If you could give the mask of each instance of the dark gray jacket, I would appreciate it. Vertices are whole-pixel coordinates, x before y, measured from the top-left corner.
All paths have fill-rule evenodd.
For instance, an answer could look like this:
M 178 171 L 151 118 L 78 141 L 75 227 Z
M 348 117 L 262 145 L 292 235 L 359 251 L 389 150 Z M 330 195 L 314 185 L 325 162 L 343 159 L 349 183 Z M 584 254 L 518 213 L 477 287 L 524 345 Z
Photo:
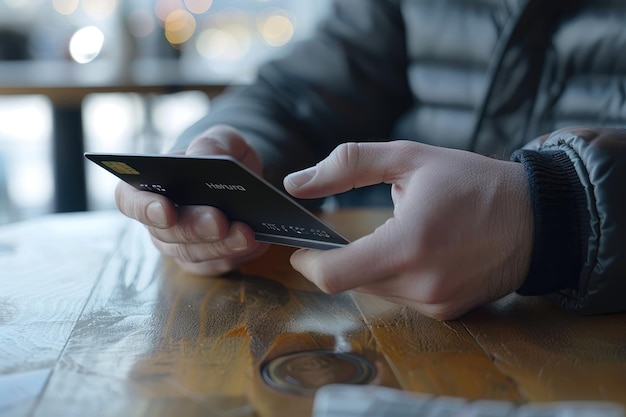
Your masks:
M 409 139 L 435 145 L 457 148 L 505 158 L 537 136 L 571 125 L 626 127 L 626 2 L 621 0 L 339 0 L 314 37 L 295 46 L 287 56 L 261 67 L 256 82 L 217 99 L 210 114 L 189 129 L 176 144 L 181 148 L 210 125 L 222 123 L 238 127 L 263 158 L 267 178 L 279 186 L 286 173 L 317 163 L 341 142 L 398 139 Z M 614 140 L 597 141 L 564 134 L 534 148 L 516 152 L 512 158 L 523 163 L 528 173 L 535 212 L 536 237 L 530 275 L 520 293 L 549 295 L 567 310 L 590 313 L 626 310 L 626 192 L 620 181 L 626 181 L 626 132 L 616 131 Z M 340 202 L 380 201 L 377 193 L 365 188 L 339 197 Z

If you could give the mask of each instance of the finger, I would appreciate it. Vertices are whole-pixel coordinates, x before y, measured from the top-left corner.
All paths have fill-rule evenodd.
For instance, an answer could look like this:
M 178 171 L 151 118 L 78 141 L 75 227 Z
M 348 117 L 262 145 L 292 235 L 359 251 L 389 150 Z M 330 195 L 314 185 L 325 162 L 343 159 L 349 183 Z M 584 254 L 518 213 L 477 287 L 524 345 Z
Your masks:
M 229 155 L 241 162 L 256 173 L 260 174 L 262 170 L 262 165 L 260 159 L 252 147 L 248 144 L 237 130 L 229 126 L 223 125 L 217 125 L 210 128 L 197 138 L 191 142 L 185 153 L 188 155 Z
M 181 206 L 178 210 L 178 219 L 177 223 L 166 229 L 149 227 L 150 234 L 160 241 L 167 243 L 205 243 L 218 241 L 224 239 L 228 235 L 230 226 L 228 218 L 219 209 L 209 206 Z
M 292 255 L 291 262 L 294 267 L 323 291 L 331 294 L 350 290 L 379 296 L 399 304 L 406 305 L 430 317 L 441 320 L 453 319 L 468 311 L 479 303 L 465 294 L 456 294 L 452 296 L 441 290 L 441 281 L 451 277 L 443 277 L 435 270 L 427 265 L 423 268 L 413 268 L 412 273 L 398 273 L 393 265 L 394 261 L 383 257 L 375 258 L 376 253 L 385 253 L 390 249 L 372 247 L 373 252 L 362 252 L 362 258 L 344 262 L 351 257 L 355 257 L 363 251 L 363 246 L 350 253 L 340 249 L 329 251 L 299 250 Z M 408 253 L 402 256 L 412 256 Z
M 175 224 L 177 220 L 177 213 L 176 209 L 171 201 L 165 197 L 156 193 L 141 191 L 122 181 L 117 184 L 115 191 L 115 200 L 118 210 L 125 215 L 153 228 L 167 228 Z
M 187 271 L 198 275 L 209 276 L 214 276 L 223 274 L 229 272 L 246 263 L 255 259 L 268 250 L 270 244 L 260 243 L 256 249 L 249 253 L 244 255 L 201 262 L 189 262 L 176 258 L 175 260 L 181 267 Z
M 154 245 L 165 255 L 173 257 L 185 262 L 192 263 L 196 263 L 209 261 L 236 256 L 240 256 L 251 253 L 259 247 L 260 243 L 255 240 L 254 233 L 247 225 L 238 222 L 233 224 L 227 235 L 224 239 L 212 242 L 197 243 L 199 242 L 185 243 L 167 242 L 159 239 L 152 235 Z
M 229 272 L 235 268 L 234 261 L 233 259 L 223 259 L 201 262 L 190 262 L 175 258 L 176 263 L 185 270 L 194 274 L 204 276 L 218 276 Z
M 319 251 L 302 249 L 293 253 L 291 257 L 291 265 L 326 293 L 336 293 L 357 288 L 386 279 L 402 270 L 409 268 L 410 264 L 420 265 L 419 253 L 414 245 L 402 244 L 410 239 L 401 238 L 407 230 L 400 227 L 399 222 L 391 218 L 371 234 L 357 240 L 342 248 L 325 251 Z
M 284 187 L 291 194 L 299 198 L 318 198 L 347 191 L 351 189 L 384 182 L 389 183 L 393 182 L 417 162 L 416 153 L 420 151 L 420 144 L 404 141 L 398 141 L 394 144 L 390 143 L 345 143 L 339 146 L 326 158 L 313 167 L 288 175 L 284 180 Z

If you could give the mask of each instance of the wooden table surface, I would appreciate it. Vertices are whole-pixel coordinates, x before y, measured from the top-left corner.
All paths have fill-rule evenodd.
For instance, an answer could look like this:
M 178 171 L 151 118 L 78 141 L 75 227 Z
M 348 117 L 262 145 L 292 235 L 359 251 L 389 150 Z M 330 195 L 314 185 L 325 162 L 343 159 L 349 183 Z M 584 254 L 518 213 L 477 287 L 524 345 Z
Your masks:
M 67 60 L 44 60 L 0 61 L 0 95 L 46 95 L 54 105 L 60 107 L 79 107 L 86 95 L 96 93 L 122 93 L 159 94 L 191 90 L 204 92 L 211 97 L 221 94 L 225 87 L 232 84 L 240 84 L 249 82 L 250 76 L 231 74 L 220 75 L 196 62 L 189 62 L 176 59 L 136 59 L 130 62 L 124 63 L 105 60 L 96 60 L 87 64 L 80 64 Z
M 292 249 L 275 245 L 263 258 L 228 276 L 208 278 L 183 273 L 171 260 L 161 258 L 148 240 L 144 228 L 114 212 L 53 215 L 0 227 L 0 416 L 310 416 L 314 396 L 285 392 L 268 385 L 261 376 L 261 366 L 274 358 L 298 351 L 325 350 L 352 353 L 371 362 L 377 371 L 371 383 L 425 393 L 477 399 L 501 399 L 517 402 L 563 400 L 610 400 L 626 405 L 626 314 L 585 317 L 568 315 L 541 298 L 511 296 L 472 312 L 458 320 L 445 322 L 429 319 L 409 309 L 369 296 L 350 293 L 326 296 L 292 270 L 287 260 Z M 349 237 L 357 238 L 385 220 L 387 211 L 349 211 L 327 215 L 328 220 Z

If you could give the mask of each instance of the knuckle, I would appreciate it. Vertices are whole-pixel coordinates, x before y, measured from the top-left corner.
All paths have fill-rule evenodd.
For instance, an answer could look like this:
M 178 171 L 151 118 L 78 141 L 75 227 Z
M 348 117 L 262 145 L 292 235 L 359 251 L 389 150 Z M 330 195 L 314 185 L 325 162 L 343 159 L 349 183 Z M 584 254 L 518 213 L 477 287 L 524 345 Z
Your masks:
M 207 260 L 200 254 L 193 250 L 190 245 L 178 244 L 174 244 L 174 248 L 175 252 L 174 257 L 183 261 L 191 263 L 197 263 L 202 262 Z
M 337 294 L 341 292 L 341 290 L 335 285 L 334 281 L 325 278 L 317 281 L 314 281 L 320 290 L 327 294 Z
M 206 249 L 211 245 L 182 243 L 175 243 L 164 241 L 161 238 L 151 234 L 151 239 L 153 244 L 162 254 L 173 258 L 180 263 L 198 264 L 204 262 L 210 261 L 215 259 L 210 250 Z
M 142 222 L 145 223 L 144 208 L 142 197 L 139 192 L 131 188 L 125 183 L 121 182 L 116 186 L 115 193 L 115 199 L 116 205 L 119 211 L 129 217 Z
M 184 242 L 197 242 L 201 240 L 195 230 L 193 223 L 178 223 L 173 230 L 177 236 L 177 240 Z
M 342 285 L 340 281 L 337 277 L 326 274 L 321 268 L 318 268 L 312 272 L 312 280 L 320 290 L 327 294 L 337 294 L 345 290 Z
M 407 277 L 407 281 L 411 283 L 409 288 L 406 288 L 405 294 L 410 298 L 415 299 L 426 305 L 433 306 L 443 306 L 451 300 L 452 296 L 452 292 L 449 284 L 452 277 L 446 276 L 439 270 L 434 271 L 422 271 L 418 274 Z
M 301 254 L 307 252 L 298 251 L 292 256 L 291 260 L 292 264 L 298 272 L 317 287 L 324 293 L 332 293 L 332 288 L 327 284 L 327 279 L 321 269 L 321 265 L 316 262 L 312 262 L 307 254 L 300 256 Z
M 427 290 L 422 293 L 422 297 L 423 302 L 438 309 L 440 305 L 446 302 L 446 296 L 444 292 L 442 287 L 437 285 L 438 286 L 433 286 Z
M 347 142 L 339 145 L 333 152 L 333 156 L 332 160 L 335 165 L 341 170 L 350 172 L 354 170 L 358 163 L 360 151 L 360 145 L 355 142 Z
M 196 263 L 211 261 L 212 262 L 222 262 L 229 270 L 235 263 L 234 257 L 243 255 L 247 251 L 234 251 L 227 246 L 223 241 L 219 241 L 211 243 L 204 243 L 174 244 L 175 250 L 174 256 L 187 262 Z

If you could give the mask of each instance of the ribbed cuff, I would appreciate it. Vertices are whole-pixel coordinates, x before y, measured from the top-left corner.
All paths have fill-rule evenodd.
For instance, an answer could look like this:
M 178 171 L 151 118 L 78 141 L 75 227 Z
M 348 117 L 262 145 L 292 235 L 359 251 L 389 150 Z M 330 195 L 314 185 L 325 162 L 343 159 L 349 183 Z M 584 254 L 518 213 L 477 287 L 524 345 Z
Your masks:
M 588 217 L 585 192 L 571 160 L 564 151 L 546 151 L 520 150 L 513 153 L 511 160 L 522 164 L 527 174 L 534 213 L 534 241 L 531 265 L 527 278 L 522 286 L 517 292 L 523 295 L 534 295 L 545 294 L 569 288 L 576 288 L 586 252 L 586 239 L 588 235 L 582 232 L 588 229 Z

